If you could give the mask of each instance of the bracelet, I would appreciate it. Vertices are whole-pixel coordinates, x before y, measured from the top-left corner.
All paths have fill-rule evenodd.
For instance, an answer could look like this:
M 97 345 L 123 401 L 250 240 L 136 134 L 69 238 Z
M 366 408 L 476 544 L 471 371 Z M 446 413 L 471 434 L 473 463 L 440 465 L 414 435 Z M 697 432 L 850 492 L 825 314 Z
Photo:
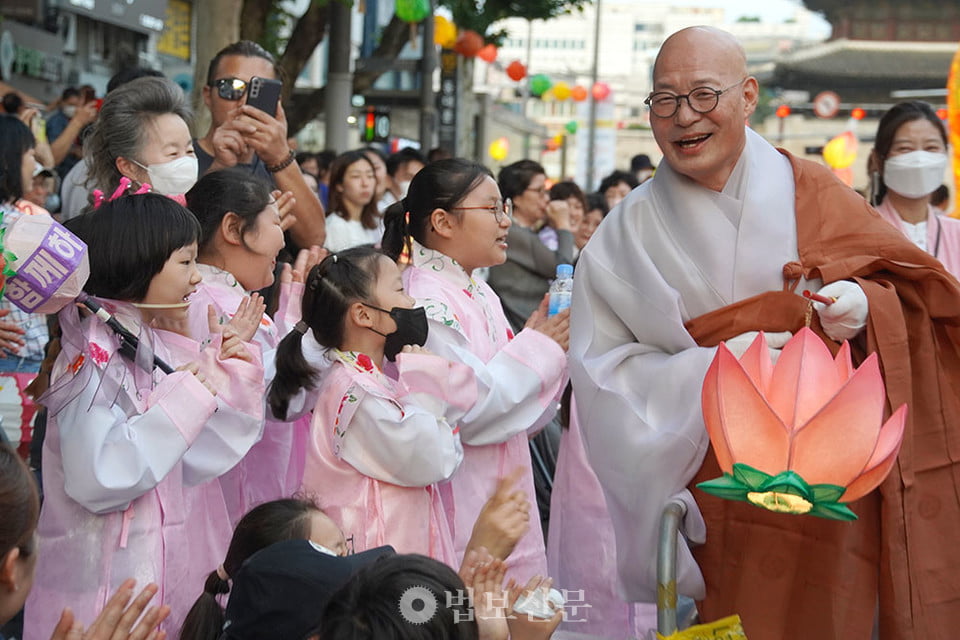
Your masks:
M 295 158 L 295 152 L 291 149 L 286 159 L 275 165 L 271 166 L 266 166 L 267 171 L 271 173 L 276 173 L 288 167 L 294 162 Z

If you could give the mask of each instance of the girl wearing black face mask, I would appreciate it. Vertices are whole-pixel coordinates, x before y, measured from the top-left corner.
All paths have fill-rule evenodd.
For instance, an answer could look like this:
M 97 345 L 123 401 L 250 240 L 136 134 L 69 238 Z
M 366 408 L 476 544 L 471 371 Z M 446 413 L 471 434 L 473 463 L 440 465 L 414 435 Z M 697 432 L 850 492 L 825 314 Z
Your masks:
M 414 300 L 405 293 L 397 264 L 371 247 L 359 247 L 332 254 L 311 270 L 306 279 L 301 321 L 277 348 L 276 373 L 267 399 L 276 418 L 291 420 L 310 407 L 314 408 L 302 488 L 323 496 L 324 510 L 354 542 L 357 551 L 389 544 L 402 553 L 421 553 L 456 567 L 453 543 L 436 484 L 451 477 L 464 456 L 456 424 L 477 399 L 476 383 L 471 368 L 437 357 L 419 346 L 426 341 L 427 323 L 423 308 L 413 309 Z M 308 332 L 324 349 L 324 366 L 316 369 L 303 356 L 303 335 Z M 385 359 L 391 361 L 390 374 L 384 372 Z

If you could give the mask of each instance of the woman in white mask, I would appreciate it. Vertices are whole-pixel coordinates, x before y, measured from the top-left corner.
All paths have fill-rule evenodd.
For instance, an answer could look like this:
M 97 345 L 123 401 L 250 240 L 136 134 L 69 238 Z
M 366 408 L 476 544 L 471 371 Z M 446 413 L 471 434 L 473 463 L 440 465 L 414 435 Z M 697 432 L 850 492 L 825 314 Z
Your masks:
M 940 216 L 937 209 L 930 205 L 930 196 L 944 181 L 949 161 L 947 146 L 947 134 L 941 121 L 928 103 L 917 101 L 909 101 L 896 104 L 881 118 L 868 164 L 871 175 L 871 201 L 881 216 L 899 229 L 918 246 L 938 258 L 953 275 L 960 276 L 960 220 Z
M 118 187 L 121 177 L 125 176 L 133 182 L 133 190 L 144 184 L 150 184 L 153 191 L 170 196 L 182 196 L 198 180 L 198 168 L 188 124 L 191 114 L 187 100 L 179 86 L 164 78 L 144 77 L 127 83 L 107 95 L 92 133 L 85 143 L 84 150 L 89 169 L 88 188 L 101 190 L 109 196 Z

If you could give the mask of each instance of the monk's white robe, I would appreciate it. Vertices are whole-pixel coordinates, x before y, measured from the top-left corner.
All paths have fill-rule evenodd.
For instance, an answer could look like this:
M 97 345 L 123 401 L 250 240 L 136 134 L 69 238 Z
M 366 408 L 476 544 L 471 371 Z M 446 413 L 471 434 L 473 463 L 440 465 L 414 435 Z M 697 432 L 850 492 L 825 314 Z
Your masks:
M 687 486 L 700 467 L 709 443 L 702 418 L 700 398 L 702 382 L 716 348 L 700 348 L 683 326 L 686 321 L 756 294 L 783 289 L 782 265 L 799 259 L 794 211 L 794 178 L 788 159 L 748 128 L 746 147 L 722 193 L 706 189 L 662 163 L 654 178 L 636 189 L 608 215 L 581 254 L 576 271 L 571 320 L 570 369 L 589 457 L 603 487 L 614 525 L 621 585 L 628 600 L 656 602 L 656 544 L 662 507 L 673 497 L 685 502 L 688 509 L 682 532 L 691 543 L 704 542 L 704 523 Z M 694 598 L 704 597 L 704 580 L 687 546 L 681 543 L 678 562 L 678 591 Z M 800 283 L 797 288 L 818 288 L 819 282 Z

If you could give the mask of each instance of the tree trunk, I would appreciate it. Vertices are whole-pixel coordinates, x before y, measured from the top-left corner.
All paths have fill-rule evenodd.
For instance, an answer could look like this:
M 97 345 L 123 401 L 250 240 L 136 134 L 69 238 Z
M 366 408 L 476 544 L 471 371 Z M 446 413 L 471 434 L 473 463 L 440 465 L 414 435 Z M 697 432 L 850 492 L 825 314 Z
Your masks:
M 243 0 L 243 6 L 241 15 L 240 30 L 240 39 L 258 42 L 261 40 L 267 21 L 268 16 L 274 5 L 274 0 Z
M 288 123 L 288 133 L 292 136 L 323 111 L 325 88 L 320 88 L 303 94 L 294 94 L 285 106 Z M 410 29 L 407 23 L 394 16 L 383 30 L 380 42 L 373 54 L 374 58 L 381 57 L 395 59 L 405 44 L 409 41 Z M 353 94 L 362 94 L 371 88 L 384 71 L 354 71 Z
M 202 99 L 202 88 L 206 85 L 208 65 L 217 52 L 224 47 L 238 40 L 240 33 L 240 18 L 243 0 L 206 0 L 192 4 L 196 15 L 195 23 L 198 36 L 194 39 L 196 56 L 192 101 L 196 118 L 194 122 L 194 133 L 199 136 L 204 135 L 209 127 L 209 116 Z
M 329 14 L 329 0 L 313 0 L 305 13 L 296 23 L 281 57 L 279 63 L 286 80 L 284 88 L 284 100 L 286 101 L 292 93 L 296 79 L 305 66 L 314 51 L 324 38 Z M 300 129 L 302 124 L 295 130 L 291 128 L 291 132 Z

